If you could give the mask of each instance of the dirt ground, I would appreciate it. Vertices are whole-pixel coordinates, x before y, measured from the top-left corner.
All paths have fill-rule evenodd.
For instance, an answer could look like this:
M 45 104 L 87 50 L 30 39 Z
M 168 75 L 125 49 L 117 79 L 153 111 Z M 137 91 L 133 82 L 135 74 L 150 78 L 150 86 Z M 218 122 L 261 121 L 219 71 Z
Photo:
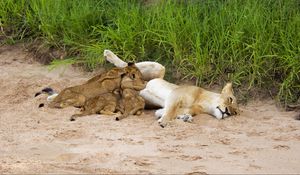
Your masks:
M 154 111 L 147 111 L 141 116 L 131 116 L 119 122 L 115 121 L 111 116 L 93 115 L 70 122 L 69 117 L 79 110 L 74 108 L 59 109 L 37 108 L 41 102 L 45 102 L 46 96 L 33 97 L 35 93 L 45 87 L 51 86 L 59 91 L 65 87 L 83 82 L 95 74 L 84 72 L 74 68 L 59 68 L 49 72 L 47 67 L 33 61 L 32 57 L 19 46 L 0 46 L 0 174 L 7 173 L 11 174 L 26 173 L 53 173 L 57 174 L 88 173 L 115 174 L 119 173 L 138 174 L 202 174 L 245 173 L 249 174 L 268 173 L 291 174 L 300 172 L 300 122 L 293 119 L 295 112 L 286 112 L 276 107 L 272 100 L 260 101 L 252 101 L 245 106 L 241 106 L 241 115 L 220 121 L 208 115 L 203 114 L 195 117 L 193 123 L 185 123 L 177 121 L 165 128 L 159 127 L 154 116 Z

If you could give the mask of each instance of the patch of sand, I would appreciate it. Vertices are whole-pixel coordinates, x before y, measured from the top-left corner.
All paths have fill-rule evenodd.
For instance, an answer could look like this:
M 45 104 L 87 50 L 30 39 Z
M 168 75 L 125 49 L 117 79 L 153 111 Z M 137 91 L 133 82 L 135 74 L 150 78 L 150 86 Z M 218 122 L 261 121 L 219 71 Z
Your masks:
M 0 51 L 0 174 L 7 173 L 24 173 L 28 174 L 39 173 L 96 173 L 109 174 L 122 173 L 147 174 L 151 173 L 160 174 L 178 174 L 245 173 L 250 174 L 267 173 L 291 174 L 300 172 L 300 122 L 293 119 L 295 112 L 286 112 L 278 109 L 273 101 L 254 101 L 245 106 L 241 107 L 242 111 L 241 115 L 220 121 L 210 116 L 205 114 L 194 117 L 194 123 L 174 122 L 164 129 L 158 126 L 154 116 L 154 111 L 147 111 L 141 116 L 131 116 L 119 122 L 110 117 L 101 115 L 93 115 L 79 119 L 75 122 L 70 122 L 69 117 L 79 110 L 74 108 L 59 109 L 37 108 L 41 102 L 45 102 L 46 96 L 33 97 L 35 93 L 45 87 L 51 86 L 59 91 L 65 87 L 82 83 L 93 75 L 71 68 L 62 68 L 52 71 L 48 71 L 47 67 L 34 62 L 29 55 L 21 47 L 1 46 Z

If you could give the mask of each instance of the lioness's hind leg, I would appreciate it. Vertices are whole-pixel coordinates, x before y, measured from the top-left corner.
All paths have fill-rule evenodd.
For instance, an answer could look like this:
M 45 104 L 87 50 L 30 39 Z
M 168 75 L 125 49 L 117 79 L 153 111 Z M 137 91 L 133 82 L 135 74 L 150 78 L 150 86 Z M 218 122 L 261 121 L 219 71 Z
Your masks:
M 113 53 L 112 51 L 108 50 L 104 50 L 104 56 L 106 60 L 113 64 L 117 67 L 126 67 L 127 65 L 127 63 L 122 60 Z

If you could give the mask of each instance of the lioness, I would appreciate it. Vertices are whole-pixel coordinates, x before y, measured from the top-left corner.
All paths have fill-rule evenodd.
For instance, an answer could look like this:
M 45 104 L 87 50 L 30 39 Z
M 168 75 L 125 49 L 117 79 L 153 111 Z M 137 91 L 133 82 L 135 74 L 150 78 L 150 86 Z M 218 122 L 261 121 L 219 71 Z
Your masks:
M 81 107 L 84 105 L 87 99 L 95 97 L 105 93 L 111 92 L 115 90 L 120 87 L 121 79 L 121 75 L 128 74 L 135 77 L 135 79 L 141 79 L 142 75 L 138 68 L 131 62 L 127 67 L 123 68 L 114 68 L 103 74 L 96 76 L 89 80 L 84 84 L 66 88 L 62 91 L 50 102 L 49 107 L 54 108 L 63 108 L 68 106 Z
M 192 116 L 198 114 L 205 113 L 210 114 L 214 116 L 218 119 L 222 119 L 229 116 L 238 114 L 239 110 L 238 109 L 237 101 L 233 93 L 232 84 L 228 82 L 222 90 L 221 94 L 212 92 L 196 86 L 181 86 L 172 90 L 170 94 L 167 97 L 165 101 L 165 108 L 155 114 L 160 117 L 159 122 L 160 126 L 165 127 L 169 121 L 173 120 L 179 115 L 188 114 Z
M 124 116 L 128 116 L 129 114 L 133 114 L 137 113 L 132 111 L 134 110 L 138 111 L 135 109 L 141 110 L 140 104 L 136 103 L 137 100 L 127 100 L 125 105 L 122 100 L 123 100 L 124 96 L 122 91 L 131 89 L 130 90 L 131 92 L 135 92 L 137 95 L 139 90 L 141 90 L 145 88 L 145 82 L 140 78 L 136 77 L 136 74 L 133 74 L 130 72 L 123 75 L 122 76 L 120 87 L 116 89 L 112 92 L 108 92 L 103 94 L 98 95 L 98 96 L 87 99 L 84 104 L 82 108 L 82 113 L 78 114 L 74 114 L 69 120 L 74 121 L 76 118 L 88 115 L 94 114 L 117 115 L 116 110 L 122 109 L 119 111 L 122 113 L 121 117 Z M 133 98 L 137 97 L 131 95 L 132 99 Z M 121 108 L 118 106 L 122 106 Z M 121 91 L 122 95 L 120 93 Z
M 118 103 L 117 110 L 121 112 L 123 114 L 120 116 L 116 117 L 117 122 L 118 121 L 130 115 L 136 115 L 134 114 L 140 115 L 145 106 L 145 101 L 139 94 L 139 90 L 145 89 L 146 83 L 142 84 L 137 84 L 137 81 L 131 81 L 132 77 L 126 77 L 122 79 L 120 94 L 121 92 L 121 98 Z
M 190 116 L 202 113 L 206 113 L 212 115 L 218 119 L 222 119 L 228 116 L 235 115 L 239 113 L 237 101 L 234 95 L 231 83 L 228 83 L 223 89 L 221 93 L 215 93 L 201 88 L 196 86 L 178 86 L 174 84 L 168 82 L 162 79 L 164 74 L 164 70 L 163 66 L 156 66 L 156 68 L 162 68 L 158 75 L 156 72 L 151 72 L 151 69 L 147 68 L 147 64 L 150 67 L 159 63 L 154 64 L 153 62 L 141 62 L 140 64 L 144 66 L 139 67 L 142 73 L 147 71 L 147 74 L 151 74 L 151 80 L 147 84 L 145 89 L 140 92 L 140 94 L 145 100 L 147 105 L 153 105 L 158 107 L 162 107 L 162 109 L 157 110 L 155 115 L 158 117 L 162 117 L 158 121 L 161 127 L 165 127 L 169 121 L 176 118 L 179 115 L 189 114 Z M 123 66 L 123 61 L 115 55 L 105 50 L 104 55 L 108 61 L 117 66 Z M 148 76 L 143 74 L 143 78 Z M 157 69 L 152 70 L 157 72 Z

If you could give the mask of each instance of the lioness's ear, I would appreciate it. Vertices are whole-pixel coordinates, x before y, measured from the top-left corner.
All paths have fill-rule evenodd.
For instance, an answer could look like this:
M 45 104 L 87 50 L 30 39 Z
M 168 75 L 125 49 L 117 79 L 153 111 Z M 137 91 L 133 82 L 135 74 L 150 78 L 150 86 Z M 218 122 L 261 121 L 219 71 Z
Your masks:
M 232 103 L 233 102 L 233 98 L 232 97 L 228 97 L 228 99 L 227 99 L 229 103 Z
M 129 61 L 128 66 L 132 66 L 136 64 L 134 62 L 130 62 Z
M 221 94 L 223 94 L 226 95 L 224 94 L 228 95 L 232 94 L 233 96 L 233 92 L 232 83 L 227 83 L 222 90 Z

